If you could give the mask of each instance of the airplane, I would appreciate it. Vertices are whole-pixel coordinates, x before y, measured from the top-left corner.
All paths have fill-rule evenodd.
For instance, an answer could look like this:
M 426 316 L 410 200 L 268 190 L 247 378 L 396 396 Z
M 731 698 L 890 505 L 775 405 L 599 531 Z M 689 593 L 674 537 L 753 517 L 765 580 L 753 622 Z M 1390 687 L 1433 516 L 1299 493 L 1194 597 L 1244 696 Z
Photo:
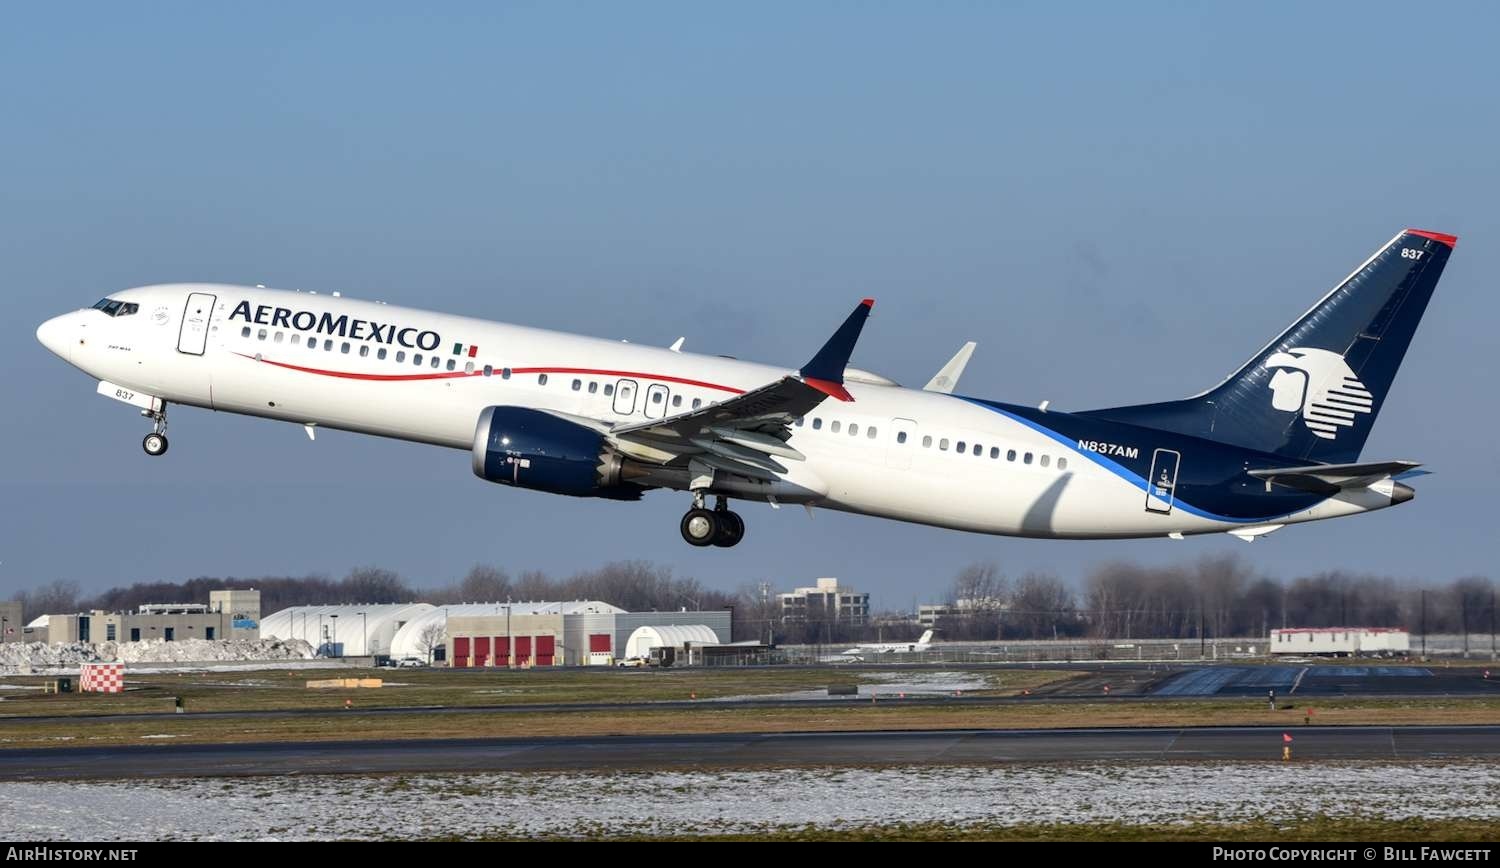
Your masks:
M 1069 412 L 952 394 L 972 347 L 966 347 L 921 390 L 848 365 L 874 300 L 864 299 L 804 366 L 793 369 L 665 348 L 548 331 L 323 294 L 215 284 L 168 284 L 129 289 L 41 324 L 36 336 L 46 348 L 99 381 L 97 392 L 137 407 L 154 425 L 141 444 L 152 457 L 167 453 L 167 408 L 176 404 L 302 424 L 310 438 L 325 427 L 469 451 L 476 476 L 503 485 L 563 495 L 633 501 L 655 488 L 686 492 L 692 501 L 678 527 L 692 546 L 735 546 L 746 529 L 731 500 L 817 507 L 986 534 L 1044 538 L 1172 538 L 1224 532 L 1249 541 L 1291 524 L 1365 513 L 1412 500 L 1416 461 L 1360 461 L 1361 451 L 1457 238 L 1409 228 L 1390 240 L 1218 386 L 1181 400 Z
M 840 657 L 860 659 L 865 655 L 875 654 L 914 653 L 924 652 L 929 649 L 934 634 L 934 630 L 926 630 L 915 642 L 895 643 L 875 643 L 860 645 L 841 652 Z

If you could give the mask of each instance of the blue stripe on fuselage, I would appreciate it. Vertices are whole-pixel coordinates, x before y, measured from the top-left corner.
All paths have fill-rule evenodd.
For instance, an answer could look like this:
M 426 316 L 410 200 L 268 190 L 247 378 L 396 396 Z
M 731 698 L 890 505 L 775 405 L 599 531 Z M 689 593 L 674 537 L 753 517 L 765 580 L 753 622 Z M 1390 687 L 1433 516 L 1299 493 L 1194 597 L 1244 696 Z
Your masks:
M 1037 422 L 984 400 L 962 396 L 953 396 L 959 399 L 999 414 L 1031 429 L 1055 441 L 1074 453 L 1090 460 L 1138 489 L 1144 494 L 1149 491 L 1147 481 L 1142 475 L 1101 454 L 1089 450 L 1079 449 L 1076 438 L 1066 436 Z M 1313 498 L 1311 503 L 1304 503 L 1289 511 L 1281 511 L 1265 516 L 1238 517 L 1219 514 L 1186 502 L 1180 494 L 1175 494 L 1172 507 L 1207 520 L 1238 524 L 1253 524 L 1271 522 L 1304 511 L 1324 498 Z M 1081 420 L 1095 426 L 1098 420 Z M 1058 413 L 1059 417 L 1070 418 L 1068 414 Z

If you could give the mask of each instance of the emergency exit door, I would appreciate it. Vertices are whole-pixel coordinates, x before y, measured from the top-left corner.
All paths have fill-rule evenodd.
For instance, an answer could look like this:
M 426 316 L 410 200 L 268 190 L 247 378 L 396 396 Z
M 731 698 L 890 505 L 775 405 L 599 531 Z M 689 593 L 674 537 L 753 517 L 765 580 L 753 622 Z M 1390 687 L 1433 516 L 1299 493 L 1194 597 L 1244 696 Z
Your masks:
M 1168 515 L 1172 511 L 1180 463 L 1180 453 L 1172 450 L 1158 449 L 1154 453 L 1150 474 L 1147 479 L 1147 493 L 1145 510 Z
M 180 327 L 178 347 L 179 352 L 201 356 L 205 352 L 210 320 L 216 300 L 216 295 L 202 293 L 189 293 Z

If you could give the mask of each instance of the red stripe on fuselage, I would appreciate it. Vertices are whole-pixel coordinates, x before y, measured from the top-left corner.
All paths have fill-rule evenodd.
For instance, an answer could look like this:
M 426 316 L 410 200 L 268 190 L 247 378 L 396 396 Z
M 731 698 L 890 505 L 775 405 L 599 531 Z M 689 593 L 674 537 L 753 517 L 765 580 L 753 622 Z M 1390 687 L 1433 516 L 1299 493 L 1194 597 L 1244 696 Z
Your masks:
M 530 367 L 528 368 L 511 368 L 512 373 L 538 373 L 579 374 L 642 379 L 676 383 L 723 391 L 735 394 L 743 394 L 745 390 L 701 381 L 651 373 L 581 368 L 558 368 Z
M 312 368 L 260 358 L 242 353 L 234 354 L 286 369 L 323 376 L 370 381 L 416 381 L 483 376 L 483 370 L 423 373 L 419 374 L 373 374 Z M 745 393 L 742 389 L 690 379 L 648 373 L 580 368 L 550 367 L 510 368 L 512 374 L 578 374 L 633 378 L 656 381 L 670 382 L 739 394 Z M 497 375 L 501 368 L 491 368 Z

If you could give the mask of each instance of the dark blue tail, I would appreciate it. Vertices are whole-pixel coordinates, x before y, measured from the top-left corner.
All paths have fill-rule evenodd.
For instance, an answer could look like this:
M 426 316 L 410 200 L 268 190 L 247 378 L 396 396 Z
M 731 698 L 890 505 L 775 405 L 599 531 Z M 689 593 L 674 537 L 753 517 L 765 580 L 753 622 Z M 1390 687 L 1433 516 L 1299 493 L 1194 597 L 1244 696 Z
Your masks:
M 1409 229 L 1397 235 L 1238 371 L 1208 392 L 1180 401 L 1089 411 L 1082 415 L 1186 434 L 1317 463 L 1356 462 L 1456 241 L 1456 236 Z

